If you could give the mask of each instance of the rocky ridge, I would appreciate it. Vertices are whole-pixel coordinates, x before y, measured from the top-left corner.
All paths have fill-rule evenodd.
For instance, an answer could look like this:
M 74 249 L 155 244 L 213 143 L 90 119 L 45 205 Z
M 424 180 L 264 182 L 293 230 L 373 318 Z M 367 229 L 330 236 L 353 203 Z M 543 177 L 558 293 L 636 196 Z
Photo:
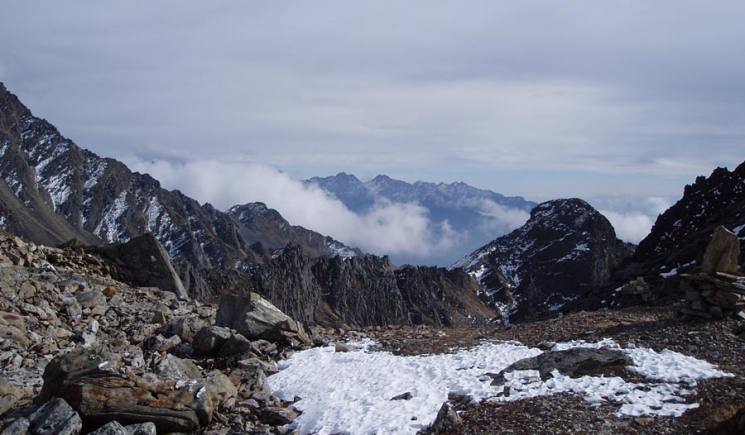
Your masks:
M 285 249 L 269 262 L 244 272 L 237 271 L 214 278 L 225 293 L 244 294 L 249 291 L 261 294 L 295 319 L 311 324 L 346 328 L 368 326 L 427 324 L 435 326 L 476 325 L 488 323 L 498 315 L 477 297 L 478 283 L 463 271 L 432 267 L 409 267 L 395 268 L 387 257 L 364 255 L 347 258 L 338 257 L 308 258 L 298 246 Z
M 685 187 L 682 198 L 669 209 L 658 217 L 649 235 L 640 242 L 635 252 L 618 274 L 620 278 L 644 274 L 649 280 L 660 281 L 660 275 L 692 265 L 701 264 L 706 247 L 714 230 L 719 226 L 724 226 L 738 236 L 741 240 L 745 240 L 745 162 L 732 171 L 722 168 L 715 169 L 709 177 L 698 176 L 694 183 Z M 745 265 L 745 255 L 740 254 L 739 265 Z
M 482 297 L 494 306 L 499 307 L 503 315 L 518 319 L 533 318 L 543 315 L 557 314 L 583 295 L 607 283 L 613 270 L 632 252 L 632 246 L 618 239 L 610 222 L 587 203 L 578 199 L 562 199 L 543 203 L 534 208 L 528 221 L 524 226 L 482 247 L 454 265 L 453 268 L 461 267 L 479 280 L 482 288 Z

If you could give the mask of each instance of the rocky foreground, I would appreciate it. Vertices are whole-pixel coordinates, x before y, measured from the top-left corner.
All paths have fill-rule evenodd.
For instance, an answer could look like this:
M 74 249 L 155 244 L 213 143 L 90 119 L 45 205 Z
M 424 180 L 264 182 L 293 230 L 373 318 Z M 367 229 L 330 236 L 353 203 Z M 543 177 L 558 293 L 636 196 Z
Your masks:
M 225 433 L 229 432 L 286 433 L 282 426 L 292 421 L 296 413 L 285 403 L 273 396 L 264 383 L 267 376 L 275 371 L 275 362 L 295 349 L 313 344 L 310 336 L 303 327 L 257 295 L 224 298 L 218 306 L 178 298 L 175 293 L 151 287 L 133 287 L 110 277 L 114 267 L 102 258 L 81 252 L 33 245 L 2 232 L 0 238 L 0 426 L 5 434 L 73 434 L 91 432 L 101 434 L 146 434 L 184 432 Z

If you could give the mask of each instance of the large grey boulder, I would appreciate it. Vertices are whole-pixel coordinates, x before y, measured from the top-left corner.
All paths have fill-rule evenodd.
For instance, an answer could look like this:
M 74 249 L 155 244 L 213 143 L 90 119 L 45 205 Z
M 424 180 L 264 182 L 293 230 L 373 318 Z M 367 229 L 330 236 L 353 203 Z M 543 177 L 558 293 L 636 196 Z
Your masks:
M 621 351 L 601 348 L 573 348 L 567 350 L 546 352 L 535 357 L 523 359 L 514 363 L 495 375 L 489 374 L 493 379 L 492 385 L 501 385 L 505 383 L 505 374 L 516 371 L 529 370 L 537 370 L 540 374 L 541 379 L 545 380 L 550 378 L 554 369 L 566 376 L 575 377 L 592 374 L 596 374 L 600 371 L 616 368 L 622 368 L 633 363 L 631 359 Z
M 302 325 L 285 314 L 265 299 L 255 293 L 250 293 L 249 297 L 228 295 L 221 297 L 217 314 L 216 324 L 234 329 L 239 333 L 250 339 L 263 339 L 292 346 L 313 344 L 311 338 Z
M 80 417 L 70 405 L 64 400 L 60 398 L 54 398 L 44 404 L 28 417 L 29 425 L 29 433 L 35 435 L 76 435 L 82 430 L 82 421 Z

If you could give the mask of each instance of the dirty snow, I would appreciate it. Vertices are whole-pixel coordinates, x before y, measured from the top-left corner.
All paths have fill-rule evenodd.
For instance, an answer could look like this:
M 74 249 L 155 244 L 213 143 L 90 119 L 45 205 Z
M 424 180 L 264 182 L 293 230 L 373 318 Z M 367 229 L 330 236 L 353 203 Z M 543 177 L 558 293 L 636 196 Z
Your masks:
M 497 397 L 505 387 L 493 387 L 485 373 L 497 373 L 516 361 L 541 354 L 539 349 L 529 348 L 517 342 L 488 342 L 473 348 L 442 355 L 397 356 L 387 352 L 372 351 L 372 341 L 361 342 L 352 352 L 336 353 L 333 346 L 316 348 L 296 353 L 279 364 L 280 372 L 268 378 L 269 385 L 277 395 L 285 400 L 301 397 L 294 405 L 304 413 L 292 424 L 302 434 L 315 433 L 324 434 L 339 433 L 354 434 L 387 433 L 414 434 L 432 422 L 449 392 L 469 395 L 476 400 L 510 401 L 567 392 L 579 394 L 590 404 L 610 403 L 618 405 L 618 413 L 624 415 L 656 415 L 677 416 L 698 405 L 689 401 L 698 379 L 731 376 L 707 362 L 667 350 L 659 352 L 649 349 L 632 347 L 622 348 L 614 341 L 606 339 L 597 343 L 572 342 L 555 344 L 555 351 L 572 347 L 607 347 L 621 349 L 635 362 L 631 369 L 649 380 L 644 384 L 628 382 L 619 377 L 594 377 L 570 378 L 555 372 L 554 377 L 544 382 L 532 371 L 514 372 L 506 377 L 510 392 L 509 397 Z M 410 391 L 413 399 L 390 401 L 392 397 Z

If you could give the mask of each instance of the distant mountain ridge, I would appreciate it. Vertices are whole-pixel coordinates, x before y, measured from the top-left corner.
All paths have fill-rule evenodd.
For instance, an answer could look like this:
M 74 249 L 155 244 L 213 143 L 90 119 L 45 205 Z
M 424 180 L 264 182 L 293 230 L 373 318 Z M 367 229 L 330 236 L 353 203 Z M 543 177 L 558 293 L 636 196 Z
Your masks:
M 307 185 L 317 186 L 342 202 L 351 210 L 359 214 L 364 214 L 386 201 L 394 203 L 415 203 L 425 208 L 433 225 L 432 231 L 438 236 L 445 237 L 447 231 L 455 231 L 455 244 L 449 252 L 439 252 L 429 258 L 411 258 L 411 262 L 425 262 L 445 265 L 449 264 L 495 237 L 506 233 L 521 225 L 528 217 L 528 213 L 537 204 L 518 196 L 506 196 L 489 190 L 479 189 L 462 182 L 446 183 L 435 183 L 419 181 L 412 183 L 394 179 L 385 175 L 379 175 L 368 181 L 363 182 L 354 175 L 343 172 L 333 176 L 311 178 L 304 181 Z M 406 262 L 410 258 L 393 256 L 395 260 Z

